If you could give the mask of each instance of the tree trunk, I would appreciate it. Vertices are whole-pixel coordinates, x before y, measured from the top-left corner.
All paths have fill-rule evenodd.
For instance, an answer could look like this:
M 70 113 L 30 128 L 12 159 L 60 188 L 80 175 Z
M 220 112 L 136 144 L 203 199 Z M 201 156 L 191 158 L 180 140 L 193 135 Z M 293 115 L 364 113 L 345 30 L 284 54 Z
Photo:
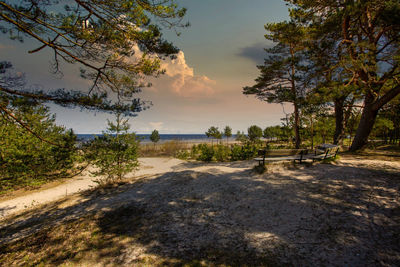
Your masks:
M 356 151 L 360 149 L 366 145 L 368 141 L 368 138 L 371 132 L 375 122 L 379 109 L 375 109 L 374 106 L 373 96 L 366 96 L 364 109 L 363 110 L 359 125 L 358 126 L 353 142 L 350 148 L 350 151 Z
M 295 120 L 294 124 L 295 134 L 295 148 L 298 149 L 300 148 L 301 141 L 300 138 L 300 126 L 299 128 L 300 120 L 298 104 L 295 101 L 294 106 Z
M 311 121 L 310 119 L 311 129 L 311 148 L 313 151 L 314 147 L 314 133 L 313 122 L 313 118 L 311 114 Z

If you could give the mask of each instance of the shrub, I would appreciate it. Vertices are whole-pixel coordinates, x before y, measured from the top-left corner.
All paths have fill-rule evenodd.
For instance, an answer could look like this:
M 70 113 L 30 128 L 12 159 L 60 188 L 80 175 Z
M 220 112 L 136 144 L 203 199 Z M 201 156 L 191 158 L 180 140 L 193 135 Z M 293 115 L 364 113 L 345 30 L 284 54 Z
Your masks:
M 221 162 L 228 161 L 230 158 L 231 151 L 229 147 L 224 145 L 218 144 L 214 149 L 214 154 L 216 161 Z
M 237 161 L 242 160 L 242 146 L 235 144 L 231 147 L 231 161 Z
M 197 158 L 199 160 L 207 162 L 211 162 L 214 156 L 215 151 L 214 150 L 213 146 L 212 146 L 205 144 L 198 144 L 199 154 Z
M 183 160 L 185 160 L 189 159 L 191 155 L 190 154 L 188 150 L 181 150 L 176 153 L 176 158 Z

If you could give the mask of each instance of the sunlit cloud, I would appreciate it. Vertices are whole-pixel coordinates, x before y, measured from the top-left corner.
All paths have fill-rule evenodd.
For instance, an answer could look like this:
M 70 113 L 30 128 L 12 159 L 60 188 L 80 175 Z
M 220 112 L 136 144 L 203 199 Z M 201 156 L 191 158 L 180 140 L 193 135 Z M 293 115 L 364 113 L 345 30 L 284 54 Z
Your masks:
M 189 67 L 186 62 L 184 53 L 181 51 L 177 54 L 175 59 L 169 59 L 163 60 L 161 64 L 161 68 L 166 70 L 165 75 L 158 77 L 153 83 L 154 88 L 158 90 L 163 90 L 168 89 L 173 93 L 179 96 L 184 97 L 205 97 L 210 96 L 214 94 L 216 82 L 206 76 L 200 75 L 196 75 L 193 68 Z

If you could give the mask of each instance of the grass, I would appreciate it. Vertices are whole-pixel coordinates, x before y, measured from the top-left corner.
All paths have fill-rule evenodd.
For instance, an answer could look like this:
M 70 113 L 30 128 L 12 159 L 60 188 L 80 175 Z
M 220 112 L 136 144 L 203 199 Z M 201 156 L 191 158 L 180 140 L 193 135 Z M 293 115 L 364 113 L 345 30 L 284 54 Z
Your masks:
M 141 144 L 140 147 L 140 157 L 175 157 L 180 151 L 184 150 L 188 150 L 191 148 L 192 144 L 176 140 L 172 140 L 161 144 Z

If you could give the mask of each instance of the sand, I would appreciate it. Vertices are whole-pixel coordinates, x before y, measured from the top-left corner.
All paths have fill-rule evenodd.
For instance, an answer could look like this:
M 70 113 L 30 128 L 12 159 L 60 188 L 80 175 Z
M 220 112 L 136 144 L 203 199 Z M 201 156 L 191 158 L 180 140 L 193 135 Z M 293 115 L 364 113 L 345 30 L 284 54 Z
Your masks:
M 95 182 L 96 178 L 92 177 L 87 170 L 83 174 L 68 180 L 64 183 L 55 187 L 43 190 L 39 189 L 31 192 L 28 191 L 25 195 L 16 198 L 12 198 L 5 201 L 0 201 L 0 219 L 6 217 L 11 214 L 35 207 L 42 204 L 54 201 L 72 194 L 78 193 L 97 186 L 98 184 Z M 172 158 L 140 158 L 139 161 L 141 167 L 134 175 L 139 177 L 145 175 L 152 175 L 171 171 L 174 166 L 179 165 L 182 161 Z
M 115 227 L 103 228 L 108 235 L 119 236 L 119 227 L 129 227 L 129 214 L 139 211 L 143 223 L 139 230 L 133 228 L 131 233 L 124 228 L 125 235 L 135 235 L 138 230 L 144 237 L 136 242 L 124 245 L 118 264 L 132 266 L 145 255 L 191 259 L 201 258 L 212 250 L 239 264 L 245 262 L 253 265 L 270 256 L 280 265 L 307 266 L 311 265 L 340 266 L 400 266 L 400 189 L 400 162 L 350 157 L 346 157 L 332 164 L 271 165 L 265 174 L 254 174 L 251 169 L 256 163 L 250 161 L 230 163 L 199 163 L 182 161 L 175 159 L 155 158 L 141 159 L 142 169 L 132 179 L 130 183 L 102 192 L 77 193 L 66 198 L 63 189 L 78 191 L 92 185 L 87 179 L 73 181 L 66 187 L 58 187 L 42 193 L 59 201 L 24 210 L 20 203 L 32 201 L 34 197 L 28 196 L 7 204 L 12 207 L 3 221 L 1 244 L 21 239 L 45 227 L 43 221 L 56 225 L 93 213 L 97 214 L 100 225 L 102 218 L 116 218 Z M 116 227 L 117 232 L 108 232 Z

